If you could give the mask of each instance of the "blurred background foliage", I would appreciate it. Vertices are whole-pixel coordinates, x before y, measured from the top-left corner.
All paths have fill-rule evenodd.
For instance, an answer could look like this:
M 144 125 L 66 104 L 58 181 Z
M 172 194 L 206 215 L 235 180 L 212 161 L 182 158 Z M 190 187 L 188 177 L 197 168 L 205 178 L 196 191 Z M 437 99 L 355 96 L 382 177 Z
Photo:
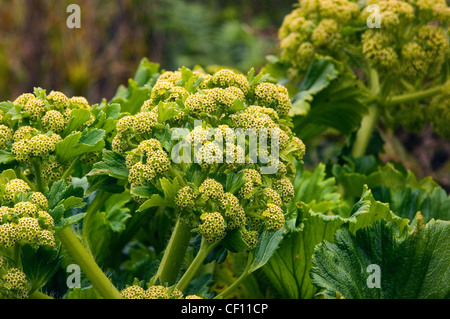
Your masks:
M 117 1 L 101 0 L 74 0 L 70 1 L 52 0 L 0 0 L 0 100 L 11 100 L 24 92 L 28 92 L 37 86 L 44 88 L 64 91 L 68 95 L 83 95 L 92 103 L 97 103 L 102 97 L 111 98 L 119 84 L 125 83 L 132 75 L 142 57 L 148 57 L 151 61 L 160 63 L 162 68 L 172 70 L 182 65 L 193 67 L 198 64 L 202 66 L 225 65 L 245 72 L 253 66 L 262 66 L 265 62 L 265 56 L 275 52 L 277 45 L 277 31 L 285 15 L 291 11 L 295 0 L 196 0 L 121 0 Z M 69 29 L 65 23 L 70 14 L 66 12 L 68 4 L 79 4 L 81 11 L 81 29 Z
M 127 83 L 128 78 L 132 77 L 140 61 L 144 57 L 160 64 L 163 69 L 174 70 L 181 66 L 193 67 L 197 65 L 208 68 L 220 65 L 235 68 L 245 73 L 252 67 L 259 68 L 267 64 L 266 55 L 278 55 L 278 40 L 277 33 L 285 15 L 291 12 L 296 0 L 118 0 L 0 0 L 0 101 L 12 100 L 24 92 L 31 92 L 34 87 L 63 91 L 67 95 L 83 95 L 92 103 L 97 103 L 103 98 L 112 99 L 119 85 Z M 435 135 L 428 128 L 416 134 L 409 134 L 400 129 L 389 136 L 384 136 L 383 152 L 380 156 L 383 161 L 401 162 L 420 178 L 430 175 L 450 192 L 450 143 Z M 306 167 L 314 167 L 319 162 L 332 164 L 340 150 L 347 142 L 347 137 L 330 132 L 326 132 L 313 140 L 307 142 Z M 65 23 L 68 17 L 67 6 L 73 3 L 81 7 L 81 29 L 69 29 Z

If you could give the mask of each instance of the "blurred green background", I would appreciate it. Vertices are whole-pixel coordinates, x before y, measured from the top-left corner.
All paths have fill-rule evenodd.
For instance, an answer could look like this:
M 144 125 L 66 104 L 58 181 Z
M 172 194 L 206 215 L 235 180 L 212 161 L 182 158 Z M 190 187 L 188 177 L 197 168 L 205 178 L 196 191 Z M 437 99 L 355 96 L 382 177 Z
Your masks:
M 112 99 L 119 85 L 127 83 L 128 78 L 132 77 L 140 61 L 144 57 L 160 64 L 163 69 L 174 70 L 181 66 L 193 67 L 197 65 L 204 67 L 219 65 L 235 68 L 245 73 L 252 67 L 258 68 L 266 64 L 266 55 L 278 54 L 278 44 L 277 33 L 285 15 L 291 12 L 297 0 L 89 0 L 0 0 L 0 101 L 13 100 L 22 93 L 32 91 L 34 87 L 42 87 L 48 91 L 59 90 L 69 96 L 78 95 L 85 96 L 92 104 L 97 103 L 103 98 Z M 450 144 L 435 135 L 428 128 L 419 134 L 408 134 L 402 131 L 395 133 L 396 139 L 388 138 L 382 160 L 402 162 L 421 178 L 430 175 L 441 183 L 446 189 L 450 191 Z M 319 161 L 326 162 L 335 158 L 337 151 L 345 141 L 337 140 L 335 135 L 320 136 L 317 142 L 309 141 L 307 156 L 312 167 Z M 69 4 L 79 4 L 81 11 L 81 29 L 68 29 L 66 22 L 71 13 L 66 11 Z
M 24 92 L 32 91 L 33 87 L 39 86 L 48 90 L 60 90 L 69 95 L 83 95 L 92 103 L 97 103 L 102 97 L 111 98 L 119 84 L 125 83 L 133 74 L 141 58 L 148 57 L 151 61 L 160 63 L 162 68 L 171 70 L 183 65 L 190 67 L 196 66 L 225 65 L 246 72 L 250 68 L 264 65 L 266 54 L 275 53 L 277 46 L 277 31 L 285 15 L 291 11 L 295 0 L 189 0 L 82 0 L 78 1 L 46 0 L 0 0 L 0 100 L 11 100 Z M 81 29 L 69 29 L 65 23 L 71 12 L 67 13 L 67 6 L 73 3 L 81 7 Z

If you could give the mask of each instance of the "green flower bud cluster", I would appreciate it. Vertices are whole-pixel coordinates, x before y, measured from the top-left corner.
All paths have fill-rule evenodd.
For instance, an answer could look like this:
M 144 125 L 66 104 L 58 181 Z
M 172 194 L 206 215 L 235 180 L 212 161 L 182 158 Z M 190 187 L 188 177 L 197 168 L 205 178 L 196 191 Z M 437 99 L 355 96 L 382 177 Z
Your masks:
M 449 54 L 449 42 L 447 32 L 447 28 L 450 21 L 450 11 L 445 0 L 374 0 L 366 1 L 364 6 L 359 7 L 356 0 L 299 0 L 299 6 L 286 16 L 279 31 L 279 35 L 282 59 L 289 62 L 291 66 L 290 74 L 295 78 L 301 78 L 316 54 L 331 56 L 339 60 L 351 64 L 348 53 L 357 59 L 384 74 L 391 74 L 400 75 L 408 79 L 414 79 L 425 76 L 436 76 Z M 368 9 L 368 5 L 377 5 L 379 16 L 374 18 L 374 12 Z M 367 25 L 377 19 L 380 23 L 379 27 L 372 28 Z
M 154 83 L 148 100 L 144 102 L 137 114 L 125 113 L 116 125 L 117 133 L 112 142 L 113 151 L 124 154 L 129 172 L 128 180 L 132 196 L 141 203 L 146 199 L 140 196 L 144 189 L 158 189 L 162 195 L 168 190 L 163 183 L 170 181 L 179 186 L 173 202 L 177 216 L 191 226 L 209 243 L 217 243 L 224 239 L 230 231 L 238 232 L 250 250 L 255 246 L 262 231 L 280 229 L 285 223 L 279 214 L 292 197 L 288 183 L 277 184 L 281 179 L 291 180 L 295 175 L 292 162 L 295 158 L 301 162 L 306 146 L 289 130 L 292 124 L 288 114 L 292 106 L 288 91 L 284 86 L 272 83 L 262 77 L 246 76 L 229 69 L 221 69 L 212 74 L 182 68 L 176 71 L 162 72 Z M 228 191 L 223 177 L 231 174 L 239 175 L 236 188 Z M 266 174 L 263 169 L 270 164 L 278 164 L 278 170 Z M 256 146 L 256 161 L 250 158 L 251 146 Z M 172 138 L 174 133 L 183 132 L 178 140 Z M 256 145 L 251 145 L 254 136 L 257 140 Z M 173 154 L 181 156 L 175 159 Z M 266 143 L 266 149 L 261 148 Z
M 147 290 L 138 285 L 132 285 L 122 290 L 121 293 L 123 299 L 182 299 L 183 297 L 182 292 L 175 288 L 171 287 L 167 287 L 160 285 L 149 286 Z
M 7 269 L 3 267 L 1 261 L 0 264 L 0 298 L 5 299 L 24 299 L 28 298 L 29 292 L 31 287 L 24 272 L 19 269 L 14 267 Z M 0 255 L 0 260 L 3 258 Z
M 89 120 L 78 125 L 77 129 L 81 130 L 93 124 L 95 120 L 91 107 L 84 97 L 75 96 L 71 98 L 58 91 L 52 91 L 47 95 L 43 89 L 36 89 L 34 93 L 23 93 L 12 102 L 7 102 L 5 106 L 10 106 L 14 113 L 8 112 L 1 117 L 0 124 L 0 150 L 8 152 L 26 170 L 35 165 L 31 174 L 27 176 L 31 182 L 44 181 L 49 183 L 59 179 L 70 163 L 59 163 L 56 156 L 56 145 L 69 135 L 79 131 L 67 131 L 69 122 L 74 123 L 72 119 L 72 111 L 82 109 L 90 111 Z M 41 168 L 36 171 L 36 167 Z M 39 172 L 41 176 L 36 176 Z
M 291 74 L 296 77 L 301 73 L 305 72 L 313 58 L 316 54 L 329 55 L 342 58 L 342 50 L 349 39 L 342 32 L 346 25 L 353 22 L 359 15 L 360 10 L 356 2 L 344 0 L 333 1 L 331 0 L 320 1 L 308 0 L 299 0 L 299 6 L 286 16 L 279 30 L 279 34 L 281 53 L 282 59 L 290 62 L 292 66 L 291 70 Z
M 141 142 L 138 147 L 128 153 L 126 160 L 127 167 L 130 171 L 128 179 L 132 186 L 142 186 L 152 181 L 156 177 L 167 171 L 170 165 L 170 160 L 168 155 L 162 147 L 160 142 L 156 139 L 149 139 Z
M 27 184 L 23 181 L 19 179 L 13 179 L 6 184 L 3 196 L 3 204 L 5 205 L 0 207 L 0 247 L 9 248 L 18 245 L 30 245 L 34 247 L 38 247 L 44 245 L 56 247 L 54 235 L 54 222 L 52 216 L 47 212 L 48 208 L 48 200 L 42 193 L 31 191 Z

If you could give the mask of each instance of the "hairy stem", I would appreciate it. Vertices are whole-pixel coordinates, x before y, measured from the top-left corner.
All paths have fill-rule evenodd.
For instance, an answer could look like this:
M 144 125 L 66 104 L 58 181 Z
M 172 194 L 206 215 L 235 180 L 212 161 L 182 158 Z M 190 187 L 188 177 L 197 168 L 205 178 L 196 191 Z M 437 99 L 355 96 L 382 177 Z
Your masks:
M 183 292 L 187 288 L 189 284 L 195 276 L 201 266 L 208 255 L 217 244 L 211 244 L 207 242 L 204 238 L 202 238 L 201 245 L 199 250 L 196 256 L 182 277 L 176 285 L 176 288 Z
M 395 96 L 388 98 L 386 102 L 384 104 L 387 106 L 391 106 L 403 103 L 407 103 L 420 100 L 426 98 L 427 98 L 439 93 L 442 89 L 442 85 L 440 85 L 424 90 L 417 91 L 404 94 Z
M 191 228 L 182 221 L 178 219 L 173 230 L 171 237 L 165 251 L 157 272 L 152 279 L 150 284 L 154 284 L 158 278 L 161 283 L 166 283 L 170 286 L 174 284 L 177 278 L 188 246 L 191 238 Z
M 81 242 L 69 227 L 68 227 L 57 233 L 60 240 L 68 252 L 86 275 L 91 282 L 93 286 L 100 294 L 104 299 L 121 299 L 121 294 L 97 264 L 94 258 L 86 249 Z
M 356 138 L 352 150 L 352 156 L 356 158 L 364 155 L 368 146 L 371 136 L 376 124 L 379 117 L 380 111 L 378 104 L 373 104 L 369 106 L 369 113 L 362 119 L 361 126 L 357 133 Z

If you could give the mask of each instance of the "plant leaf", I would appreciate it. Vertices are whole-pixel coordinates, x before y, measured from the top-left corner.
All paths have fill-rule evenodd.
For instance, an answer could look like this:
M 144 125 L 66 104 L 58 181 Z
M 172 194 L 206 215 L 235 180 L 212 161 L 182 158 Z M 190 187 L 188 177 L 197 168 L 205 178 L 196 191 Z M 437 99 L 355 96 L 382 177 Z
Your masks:
M 129 171 L 126 165 L 125 157 L 117 152 L 111 151 L 104 151 L 102 157 L 103 161 L 94 164 L 92 170 L 86 176 L 101 175 L 107 175 L 118 179 L 127 180 L 128 178 Z
M 401 227 L 406 227 L 408 221 L 395 216 L 389 209 L 388 205 L 375 201 L 370 191 L 366 188 L 362 195 L 360 200 L 347 215 L 352 215 L 348 218 L 344 218 L 339 216 L 330 216 L 313 212 L 305 203 L 298 203 L 298 215 L 296 220 L 289 223 L 294 223 L 296 227 L 291 227 L 291 232 L 287 234 L 280 247 L 275 253 L 263 269 L 265 274 L 282 298 L 305 299 L 311 298 L 317 293 L 318 289 L 312 285 L 311 279 L 309 276 L 309 272 L 312 266 L 311 260 L 314 250 L 317 245 L 325 240 L 332 241 L 336 232 L 343 227 L 348 228 L 350 232 L 354 233 L 359 229 L 371 224 L 380 219 L 392 220 Z
M 420 224 L 410 232 L 405 234 L 396 224 L 385 220 L 380 220 L 372 225 L 359 230 L 355 234 L 344 228 L 336 233 L 335 243 L 325 242 L 318 246 L 313 258 L 313 266 L 311 273 L 314 284 L 324 289 L 321 293 L 326 298 L 336 298 L 337 293 L 347 299 L 434 299 L 450 297 L 450 273 L 449 269 L 450 259 L 450 226 L 449 222 L 432 220 L 424 226 Z M 369 275 L 368 270 L 369 265 L 377 265 L 380 270 L 380 284 L 379 288 L 368 285 Z
M 58 269 L 63 260 L 63 258 L 55 248 L 47 246 L 41 246 L 37 248 L 34 248 L 28 245 L 23 245 L 21 256 L 23 270 L 31 284 L 31 293 L 37 290 L 46 284 L 51 279 Z
M 85 153 L 89 152 L 98 151 L 104 147 L 105 143 L 103 139 L 105 133 L 104 130 L 98 129 L 90 129 L 92 130 L 87 130 L 66 136 L 63 140 L 56 144 L 55 150 L 59 160 L 63 162 L 67 161 Z
M 349 134 L 354 131 L 359 127 L 362 117 L 367 112 L 367 108 L 364 102 L 366 98 L 366 94 L 362 86 L 356 77 L 344 64 L 329 57 L 321 57 L 313 60 L 297 93 L 293 100 L 293 105 L 290 114 L 293 118 L 294 125 L 297 136 L 302 140 L 306 140 L 322 132 L 328 128 L 333 128 L 345 134 Z

